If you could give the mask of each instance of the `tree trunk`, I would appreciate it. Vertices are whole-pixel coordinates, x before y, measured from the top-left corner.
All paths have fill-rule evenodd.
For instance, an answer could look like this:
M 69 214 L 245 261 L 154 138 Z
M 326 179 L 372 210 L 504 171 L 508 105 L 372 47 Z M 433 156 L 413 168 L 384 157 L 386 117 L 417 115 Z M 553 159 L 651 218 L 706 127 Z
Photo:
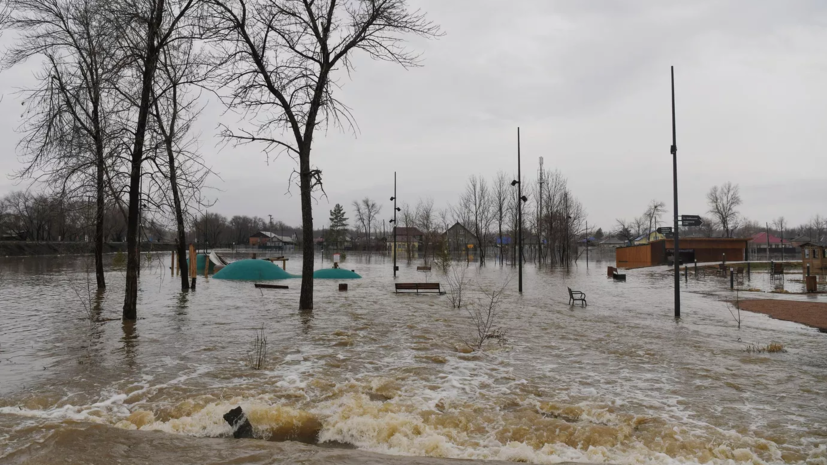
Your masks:
M 300 155 L 300 183 L 302 218 L 302 235 L 303 239 L 302 250 L 303 255 L 302 274 L 302 278 L 299 307 L 300 311 L 313 311 L 313 282 L 314 260 L 313 221 L 312 213 L 311 194 L 312 180 L 310 171 L 310 153 L 309 142 L 308 140 Z
M 138 238 L 139 220 L 141 167 L 143 159 L 143 149 L 149 111 L 151 90 L 158 59 L 158 48 L 156 44 L 156 38 L 162 22 L 162 18 L 165 7 L 164 0 L 158 0 L 153 6 L 152 21 L 149 21 L 146 48 L 146 58 L 142 75 L 142 90 L 135 135 L 135 142 L 131 156 L 131 160 L 127 239 L 126 287 L 123 311 L 123 320 L 137 320 L 137 314 L 138 272 L 140 256 L 138 250 Z
M 103 266 L 104 226 L 104 171 L 105 167 L 104 163 L 103 154 L 102 141 L 98 140 L 96 149 L 97 153 L 96 170 L 96 192 L 95 233 L 94 237 L 95 245 L 95 270 L 98 291 L 106 288 Z
M 177 182 L 177 171 L 175 163 L 175 158 L 170 134 L 166 141 L 166 147 L 169 161 L 170 179 L 170 183 L 173 196 L 173 201 L 176 219 L 177 233 L 176 247 L 180 272 L 182 292 L 189 290 L 189 281 L 187 261 L 188 250 L 186 241 L 184 219 Z

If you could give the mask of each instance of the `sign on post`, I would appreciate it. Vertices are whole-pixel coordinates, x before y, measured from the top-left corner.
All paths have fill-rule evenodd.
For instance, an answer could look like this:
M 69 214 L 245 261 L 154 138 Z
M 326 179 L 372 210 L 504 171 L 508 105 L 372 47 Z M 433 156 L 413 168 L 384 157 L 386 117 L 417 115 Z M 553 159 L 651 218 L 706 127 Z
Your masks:
M 333 256 L 333 262 L 336 263 L 340 262 L 340 254 L 338 253 L 334 253 Z
M 656 229 L 657 233 L 665 236 L 666 235 L 672 234 L 673 228 L 671 227 L 660 227 Z
M 680 215 L 681 226 L 701 226 L 703 223 L 701 217 L 698 215 Z

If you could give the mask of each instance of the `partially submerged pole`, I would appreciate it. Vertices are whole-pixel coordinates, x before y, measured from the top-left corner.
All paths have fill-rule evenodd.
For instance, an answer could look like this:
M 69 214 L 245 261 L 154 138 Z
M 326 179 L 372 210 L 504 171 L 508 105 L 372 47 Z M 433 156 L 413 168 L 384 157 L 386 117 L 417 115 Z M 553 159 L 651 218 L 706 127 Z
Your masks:
M 518 267 L 518 290 L 521 294 L 523 290 L 523 279 L 522 275 L 523 261 L 522 225 L 522 205 L 521 180 L 520 145 L 520 128 L 518 127 L 517 135 L 518 137 L 517 144 L 518 166 L 518 193 L 517 197 L 518 215 L 518 245 L 519 251 L 518 258 L 519 262 Z
M 671 67 L 671 89 L 672 111 L 672 132 L 673 142 L 671 148 L 671 152 L 673 156 L 673 191 L 674 207 L 673 211 L 674 215 L 674 303 L 674 314 L 675 318 L 681 318 L 680 307 L 679 256 L 680 256 L 678 211 L 678 190 L 677 167 L 676 121 L 675 120 L 675 99 L 674 76 L 674 67 Z
M 197 257 L 195 249 L 195 246 L 191 243 L 189 247 L 189 259 L 191 282 L 190 287 L 191 291 L 196 289 L 197 263 Z

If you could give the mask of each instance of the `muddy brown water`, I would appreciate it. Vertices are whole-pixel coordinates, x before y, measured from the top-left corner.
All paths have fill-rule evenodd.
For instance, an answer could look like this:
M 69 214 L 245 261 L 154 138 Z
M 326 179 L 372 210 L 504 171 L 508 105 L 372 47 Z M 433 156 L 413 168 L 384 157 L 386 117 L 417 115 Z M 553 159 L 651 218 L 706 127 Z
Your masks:
M 125 326 L 119 321 L 124 271 L 108 266 L 108 289 L 101 296 L 86 292 L 88 257 L 0 258 L 0 463 L 389 463 L 408 464 L 443 463 L 442 458 L 541 463 L 568 461 L 627 463 L 827 463 L 827 335 L 801 325 L 743 311 L 740 331 L 718 294 L 727 284 L 716 278 L 691 280 L 683 297 L 683 320 L 672 319 L 672 280 L 661 271 L 630 270 L 626 284 L 605 279 L 606 262 L 549 271 L 526 267 L 524 295 L 517 294 L 516 272 L 509 267 L 469 268 L 464 301 L 473 304 L 482 289 L 491 289 L 512 278 L 501 307 L 499 327 L 507 333 L 507 344 L 492 344 L 482 353 L 470 353 L 464 343 L 474 331 L 464 310 L 451 309 L 448 296 L 394 295 L 390 261 L 383 257 L 349 257 L 346 265 L 364 276 L 350 283 L 348 292 L 338 292 L 336 281 L 316 281 L 315 311 L 310 315 L 297 313 L 299 280 L 287 280 L 288 291 L 258 290 L 251 283 L 199 278 L 198 291 L 183 295 L 168 270 L 169 255 L 144 265 L 141 278 L 139 321 Z M 240 404 L 248 414 L 258 437 L 269 441 L 233 440 L 222 414 Z M 261 327 L 269 340 L 264 370 L 249 369 L 246 360 L 251 341 Z M 783 343 L 787 352 L 772 354 L 746 353 L 747 344 Z M 588 308 L 569 307 L 566 286 L 588 293 Z M 402 262 L 398 281 L 423 281 L 427 276 Z M 426 279 L 446 283 L 446 277 L 435 270 Z M 300 257 L 292 257 L 287 269 L 298 267 Z

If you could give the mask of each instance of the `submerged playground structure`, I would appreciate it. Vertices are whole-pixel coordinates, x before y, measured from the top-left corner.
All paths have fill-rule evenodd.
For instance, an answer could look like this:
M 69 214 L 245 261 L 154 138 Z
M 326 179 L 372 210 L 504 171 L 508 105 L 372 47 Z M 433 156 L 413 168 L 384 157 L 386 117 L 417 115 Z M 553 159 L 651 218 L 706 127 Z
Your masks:
M 301 278 L 301 274 L 291 274 L 286 271 L 286 262 L 290 259 L 285 257 L 267 258 L 262 259 L 250 258 L 233 261 L 229 261 L 215 252 L 198 254 L 191 248 L 188 260 L 190 275 L 193 279 L 200 275 L 207 277 L 211 275 L 216 279 L 223 280 L 248 281 L 269 281 Z M 315 270 L 313 274 L 314 279 L 344 280 L 362 278 L 353 270 L 348 270 L 340 268 L 337 261 L 332 268 Z M 174 276 L 181 271 L 176 267 L 175 252 L 173 250 L 170 270 Z M 282 264 L 281 268 L 276 264 L 279 260 Z

